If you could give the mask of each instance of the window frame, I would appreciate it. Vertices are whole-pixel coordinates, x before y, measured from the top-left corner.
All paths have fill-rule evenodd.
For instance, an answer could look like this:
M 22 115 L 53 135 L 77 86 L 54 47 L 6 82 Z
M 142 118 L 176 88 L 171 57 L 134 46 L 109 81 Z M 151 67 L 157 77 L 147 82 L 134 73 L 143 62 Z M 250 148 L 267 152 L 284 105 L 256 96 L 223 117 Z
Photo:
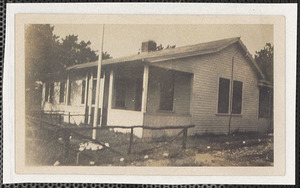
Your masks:
M 239 80 L 233 80 L 232 84 L 235 81 L 240 82 L 242 83 L 242 87 L 241 104 L 241 113 L 237 114 L 238 113 L 230 113 L 232 112 L 230 108 L 231 107 L 232 109 L 233 98 L 233 96 L 231 100 L 231 91 L 232 93 L 233 91 L 233 85 L 231 88 L 231 79 L 226 77 L 220 76 L 218 76 L 218 79 L 217 84 L 218 82 L 217 89 L 217 96 L 216 111 L 216 115 L 219 116 L 231 116 L 229 115 L 236 116 L 242 116 L 243 114 L 243 108 L 244 92 L 244 82 Z M 229 80 L 229 97 L 228 112 L 226 113 L 220 113 L 218 112 L 219 96 L 219 92 L 220 78 Z M 232 88 L 232 91 L 231 90 Z

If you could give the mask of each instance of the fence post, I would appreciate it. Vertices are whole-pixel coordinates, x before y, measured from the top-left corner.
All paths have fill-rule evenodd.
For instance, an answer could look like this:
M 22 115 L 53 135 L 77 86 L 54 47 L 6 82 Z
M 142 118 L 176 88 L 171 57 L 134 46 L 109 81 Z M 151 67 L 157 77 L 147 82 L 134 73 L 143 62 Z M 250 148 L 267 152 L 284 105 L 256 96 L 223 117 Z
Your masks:
M 134 128 L 133 127 L 131 128 L 130 141 L 128 150 L 128 154 L 131 154 L 131 151 L 133 139 L 133 132 Z
M 183 136 L 182 145 L 182 149 L 186 149 L 187 133 L 188 129 L 187 127 L 185 128 L 183 128 Z
M 68 123 L 70 126 L 70 111 L 68 114 Z

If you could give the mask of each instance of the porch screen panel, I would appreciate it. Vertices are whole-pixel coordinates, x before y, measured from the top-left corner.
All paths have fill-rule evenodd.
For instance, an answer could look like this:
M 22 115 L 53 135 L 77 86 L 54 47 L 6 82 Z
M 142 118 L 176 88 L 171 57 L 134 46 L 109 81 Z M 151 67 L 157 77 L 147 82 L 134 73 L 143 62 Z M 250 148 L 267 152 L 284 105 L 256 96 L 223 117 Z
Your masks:
M 230 85 L 230 81 L 229 79 L 221 78 L 219 80 L 219 85 L 218 102 L 218 113 L 228 113 L 229 111 L 229 97 Z
M 49 83 L 46 83 L 45 86 L 45 101 L 47 101 L 48 103 L 49 91 Z
M 96 94 L 96 90 L 97 80 L 94 79 L 93 81 L 92 92 L 92 104 L 95 104 Z
M 60 93 L 59 102 L 62 103 L 64 102 L 65 90 L 65 82 L 61 82 L 60 85 Z
M 82 89 L 81 100 L 81 104 L 84 104 L 85 102 L 85 93 L 86 81 L 84 80 L 82 80 Z
M 123 77 L 123 80 L 121 77 L 117 77 L 116 82 L 115 80 L 116 88 L 116 100 L 115 107 L 119 108 L 123 108 L 125 107 L 126 91 L 126 83 Z
M 69 81 L 69 84 L 68 88 L 69 86 L 68 95 L 68 105 L 72 104 L 71 103 L 71 100 L 72 96 L 71 98 L 72 88 L 72 81 Z
M 242 106 L 242 93 L 243 83 L 239 81 L 234 81 L 233 84 L 233 94 L 232 98 L 233 96 L 232 105 L 232 113 L 235 114 L 241 114 Z
M 51 83 L 50 86 L 50 102 L 53 103 L 54 101 L 54 83 Z
M 173 73 L 169 71 L 164 71 L 160 85 L 160 110 L 172 111 L 173 109 L 174 90 L 174 80 Z

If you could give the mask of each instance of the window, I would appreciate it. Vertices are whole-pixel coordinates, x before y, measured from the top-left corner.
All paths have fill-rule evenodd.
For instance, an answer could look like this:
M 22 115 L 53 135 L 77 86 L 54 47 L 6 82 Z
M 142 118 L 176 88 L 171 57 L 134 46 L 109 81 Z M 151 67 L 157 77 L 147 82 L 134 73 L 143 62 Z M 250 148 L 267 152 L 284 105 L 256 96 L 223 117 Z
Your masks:
M 51 83 L 50 86 L 50 103 L 53 103 L 54 101 L 54 83 Z
M 218 113 L 228 113 L 229 111 L 229 97 L 230 85 L 230 81 L 229 79 L 221 78 L 219 80 L 219 87 L 218 104 Z
M 264 88 L 260 88 L 259 93 L 259 117 L 262 118 L 267 118 L 271 116 L 272 115 L 271 111 L 272 95 L 270 91 Z
M 230 105 L 229 107 L 230 101 L 230 81 L 229 79 L 221 78 L 219 80 L 219 85 L 218 104 L 218 113 L 230 113 Z M 239 81 L 233 81 L 233 85 L 232 102 L 232 114 L 241 114 L 242 108 L 242 93 L 243 83 Z
M 241 114 L 242 106 L 242 93 L 243 83 L 238 81 L 234 81 L 233 84 L 233 94 L 232 98 L 233 96 L 232 103 L 232 113 L 235 114 Z
M 45 86 L 45 101 L 47 101 L 48 103 L 49 93 L 49 83 L 46 83 Z
M 172 72 L 168 71 L 166 71 L 160 84 L 160 102 L 159 109 L 161 110 L 172 111 L 173 109 L 174 88 L 174 77 Z
M 124 80 L 119 77 L 117 77 L 116 80 L 116 100 L 115 107 L 120 108 L 125 108 L 126 91 L 126 84 L 125 80 Z
M 85 102 L 85 93 L 86 81 L 84 80 L 82 80 L 82 91 L 81 100 L 81 104 L 84 104 Z
M 65 82 L 61 82 L 60 85 L 60 94 L 59 101 L 60 103 L 64 103 L 65 89 Z

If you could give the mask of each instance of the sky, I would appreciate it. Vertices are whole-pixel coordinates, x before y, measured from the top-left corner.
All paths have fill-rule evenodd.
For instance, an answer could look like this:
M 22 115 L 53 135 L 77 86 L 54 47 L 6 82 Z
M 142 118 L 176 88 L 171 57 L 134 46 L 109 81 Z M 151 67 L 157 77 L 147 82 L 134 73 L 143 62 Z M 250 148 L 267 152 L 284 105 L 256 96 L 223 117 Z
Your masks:
M 264 47 L 266 43 L 273 43 L 273 25 L 252 24 L 226 25 L 210 25 L 206 24 L 192 25 L 181 25 L 161 24 L 163 25 L 138 24 L 132 25 L 128 24 L 124 25 L 116 24 L 108 24 L 104 26 L 104 36 L 103 51 L 106 51 L 114 58 L 137 54 L 143 41 L 154 40 L 158 45 L 161 44 L 165 47 L 168 45 L 175 45 L 177 47 L 195 44 L 228 38 L 237 37 L 241 37 L 242 42 L 245 44 L 249 52 L 253 55 L 258 51 Z M 91 41 L 91 49 L 99 51 L 101 43 L 101 34 L 102 26 L 93 24 L 86 25 L 80 24 L 54 24 L 54 34 L 62 38 L 68 35 L 78 35 L 79 41 Z

